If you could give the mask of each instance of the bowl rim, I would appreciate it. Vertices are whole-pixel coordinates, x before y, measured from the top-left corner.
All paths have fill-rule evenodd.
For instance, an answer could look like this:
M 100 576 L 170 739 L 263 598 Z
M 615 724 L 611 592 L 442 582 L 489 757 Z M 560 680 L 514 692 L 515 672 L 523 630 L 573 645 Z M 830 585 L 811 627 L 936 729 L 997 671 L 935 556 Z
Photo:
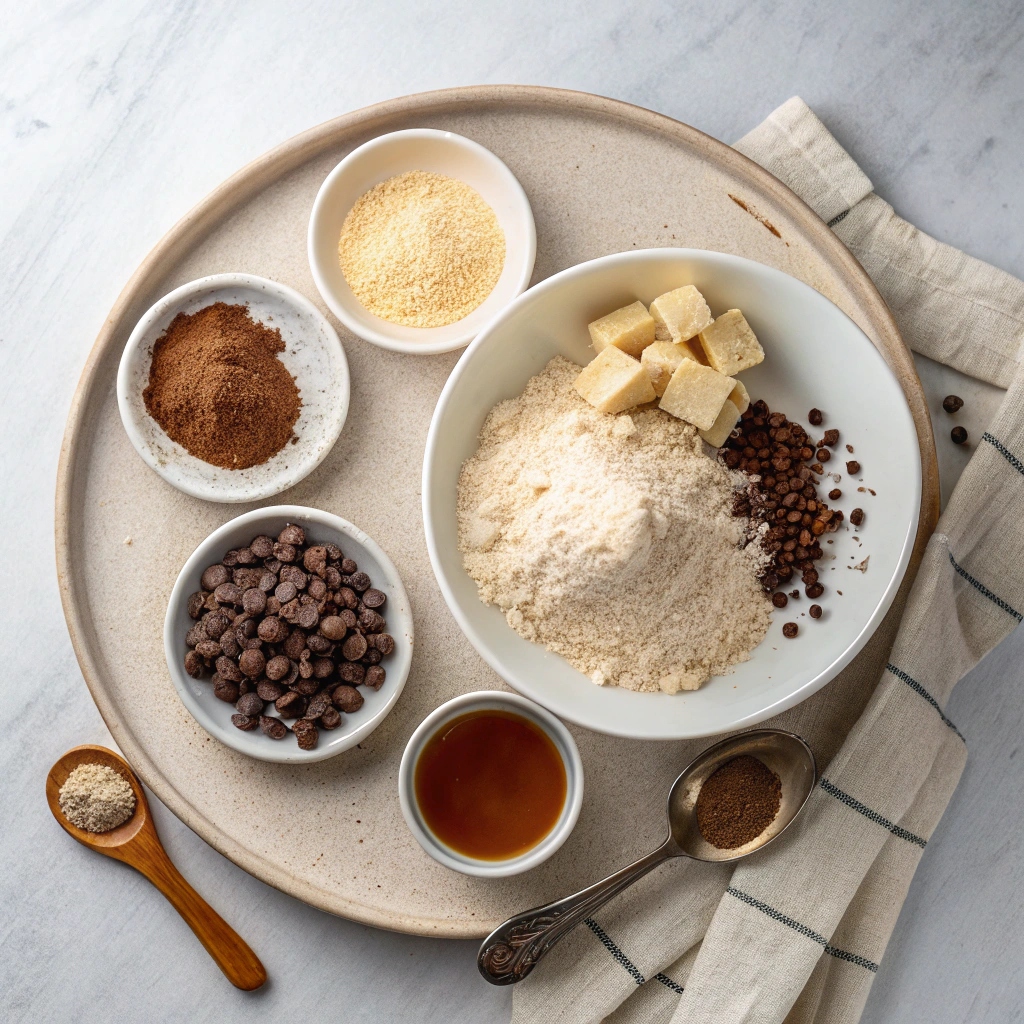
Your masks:
M 435 578 L 453 617 L 484 661 L 510 686 L 518 691 L 518 682 L 491 649 L 464 612 L 444 570 L 436 538 L 430 498 L 434 491 L 433 471 L 438 445 L 439 422 L 450 404 L 453 391 L 473 356 L 492 332 L 528 302 L 574 278 L 584 276 L 597 267 L 667 255 L 743 264 L 794 284 L 814 301 L 825 301 L 853 325 L 877 353 L 882 371 L 890 376 L 902 396 L 904 392 L 890 366 L 859 325 L 829 299 L 799 279 L 767 264 L 729 253 L 682 247 L 654 247 L 609 254 L 566 268 L 529 289 L 500 311 L 484 328 L 459 359 L 448 378 L 435 407 L 427 435 L 422 474 L 421 502 L 426 544 Z M 743 715 L 723 725 L 681 732 L 677 730 L 638 733 L 634 730 L 617 728 L 614 721 L 598 723 L 591 716 L 576 713 L 576 706 L 557 707 L 557 713 L 574 724 L 609 736 L 656 741 L 673 741 L 704 738 L 756 726 L 806 700 L 833 679 L 862 651 L 894 602 L 912 556 L 920 517 L 922 471 L 919 446 L 913 445 L 911 518 L 902 540 L 899 558 L 885 589 L 859 633 L 828 665 L 786 696 L 773 700 L 767 707 Z M 907 406 L 907 414 L 913 428 L 912 414 Z M 541 700 L 532 693 L 530 699 Z
M 461 331 L 456 337 L 441 341 L 408 341 L 371 326 L 353 316 L 331 287 L 316 252 L 315 236 L 326 209 L 331 192 L 358 161 L 374 150 L 387 147 L 397 141 L 412 139 L 439 140 L 470 152 L 491 166 L 519 208 L 518 213 L 524 231 L 523 262 L 510 302 L 523 293 L 529 285 L 536 260 L 536 227 L 531 205 L 521 184 L 506 164 L 493 152 L 474 140 L 450 131 L 430 128 L 413 128 L 378 135 L 352 150 L 331 171 L 320 186 L 312 207 L 307 229 L 307 256 L 312 277 L 320 296 L 331 311 L 351 333 L 368 342 L 389 350 L 416 355 L 433 355 L 457 350 L 466 346 L 489 326 L 489 320 L 478 328 Z M 426 333 L 434 328 L 411 328 Z M 507 304 L 494 315 L 500 316 Z
M 122 424 L 134 448 L 144 462 L 166 482 L 180 491 L 198 499 L 227 504 L 233 504 L 267 499 L 293 487 L 316 469 L 331 451 L 346 423 L 350 405 L 350 374 L 346 353 L 336 330 L 312 302 L 295 289 L 274 280 L 243 272 L 227 272 L 204 276 L 182 284 L 155 301 L 137 321 L 122 351 L 115 384 L 118 407 Z M 228 496 L 215 484 L 192 483 L 188 480 L 176 480 L 169 476 L 164 462 L 155 456 L 143 439 L 129 394 L 132 365 L 143 339 L 154 323 L 175 307 L 181 307 L 198 294 L 231 287 L 246 287 L 270 292 L 304 316 L 312 318 L 324 333 L 328 347 L 333 348 L 338 359 L 338 371 L 334 379 L 335 411 L 323 433 L 325 443 L 289 471 L 281 470 L 260 486 L 253 486 Z
M 235 517 L 218 527 L 199 543 L 180 570 L 168 599 L 164 623 L 164 653 L 171 679 L 180 699 L 197 724 L 214 739 L 247 756 L 264 761 L 278 763 L 309 763 L 333 757 L 357 745 L 378 727 L 392 710 L 403 690 L 409 675 L 414 647 L 414 623 L 408 595 L 396 568 L 382 548 L 360 528 L 339 516 L 311 507 L 292 505 L 260 507 Z M 384 704 L 349 734 L 309 751 L 282 742 L 268 748 L 266 754 L 255 750 L 247 743 L 248 735 L 230 725 L 222 727 L 216 732 L 207 729 L 196 713 L 197 701 L 185 681 L 180 655 L 183 638 L 175 625 L 177 614 L 187 600 L 204 567 L 210 563 L 211 551 L 224 543 L 223 537 L 241 526 L 254 525 L 271 519 L 313 524 L 331 529 L 362 546 L 378 561 L 396 600 L 405 610 L 401 615 L 401 629 L 395 630 L 396 652 L 401 644 L 402 656 L 388 672 L 385 685 L 391 688 Z
M 566 726 L 545 707 L 517 693 L 492 690 L 471 692 L 454 697 L 433 710 L 418 725 L 405 746 L 399 767 L 398 792 L 402 813 L 410 830 L 426 853 L 443 865 L 467 875 L 485 878 L 510 877 L 534 868 L 548 859 L 562 846 L 574 829 L 581 811 L 584 789 L 583 765 L 576 743 Z M 499 861 L 486 861 L 455 853 L 421 824 L 415 805 L 414 769 L 424 744 L 445 722 L 473 710 L 489 708 L 500 705 L 529 719 L 542 728 L 559 750 L 567 774 L 567 794 L 562 816 L 558 824 L 536 845 L 517 857 Z

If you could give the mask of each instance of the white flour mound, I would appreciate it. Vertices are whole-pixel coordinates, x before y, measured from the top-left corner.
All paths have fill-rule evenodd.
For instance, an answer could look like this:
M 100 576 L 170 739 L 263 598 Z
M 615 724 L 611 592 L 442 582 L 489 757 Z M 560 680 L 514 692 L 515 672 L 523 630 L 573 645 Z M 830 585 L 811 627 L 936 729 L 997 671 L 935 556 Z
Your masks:
M 558 356 L 530 381 L 521 396 L 497 404 L 484 423 L 478 450 L 462 467 L 458 491 L 459 548 L 483 601 L 499 606 L 517 633 L 561 655 L 598 684 L 612 684 L 639 691 L 689 691 L 747 658 L 767 632 L 772 606 L 757 581 L 761 545 L 744 545 L 747 520 L 731 516 L 732 494 L 742 479 L 705 454 L 694 428 L 655 408 L 612 416 L 598 412 L 581 399 L 572 386 L 581 368 Z

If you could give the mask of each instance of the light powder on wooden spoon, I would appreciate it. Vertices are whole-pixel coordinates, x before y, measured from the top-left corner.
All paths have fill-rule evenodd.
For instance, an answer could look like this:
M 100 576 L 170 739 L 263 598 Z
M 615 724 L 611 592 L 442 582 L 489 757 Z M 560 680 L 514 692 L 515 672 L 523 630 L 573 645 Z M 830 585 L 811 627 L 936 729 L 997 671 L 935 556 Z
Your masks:
M 516 398 L 497 404 L 484 423 L 477 452 L 463 465 L 458 488 L 459 547 L 466 567 L 484 601 L 499 606 L 517 633 L 558 653 L 598 684 L 613 684 L 637 691 L 688 691 L 746 659 L 768 631 L 772 606 L 757 580 L 765 556 L 759 543 L 746 544 L 748 521 L 731 515 L 733 493 L 743 479 L 704 454 L 695 429 L 655 408 L 611 416 L 589 407 L 572 388 L 580 367 L 558 356 Z

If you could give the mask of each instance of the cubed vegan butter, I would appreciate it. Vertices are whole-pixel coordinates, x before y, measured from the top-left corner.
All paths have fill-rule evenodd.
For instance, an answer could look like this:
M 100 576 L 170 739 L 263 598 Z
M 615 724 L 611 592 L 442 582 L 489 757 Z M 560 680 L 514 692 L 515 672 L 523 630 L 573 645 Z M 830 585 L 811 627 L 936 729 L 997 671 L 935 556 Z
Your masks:
M 692 360 L 684 359 L 673 374 L 661 400 L 660 407 L 671 414 L 692 424 L 700 430 L 710 431 L 715 424 L 724 404 L 736 384 L 733 380 L 710 367 L 703 366 Z
M 722 409 L 711 428 L 697 431 L 704 441 L 714 448 L 720 448 L 728 438 L 740 417 L 740 412 L 729 398 L 723 404 Z
M 683 359 L 693 358 L 691 350 L 686 346 L 664 341 L 656 341 L 642 351 L 641 364 L 648 373 L 657 396 L 662 397 L 671 377 Z
M 595 351 L 599 353 L 609 346 L 615 346 L 630 355 L 639 356 L 643 350 L 655 340 L 655 321 L 642 302 L 637 301 L 589 324 L 588 328 Z
M 651 303 L 650 312 L 656 324 L 655 339 L 659 340 L 685 342 L 713 323 L 709 307 L 698 289 L 693 286 L 683 286 L 660 296 Z
M 736 379 L 734 388 L 728 399 L 738 410 L 740 414 L 744 413 L 750 406 L 750 396 L 744 384 L 740 381 Z
M 607 346 L 584 368 L 575 381 L 575 389 L 589 403 L 603 413 L 617 413 L 654 400 L 656 396 L 651 380 L 641 363 L 615 346 Z
M 742 313 L 735 308 L 721 315 L 709 326 L 701 330 L 699 338 L 710 365 L 717 370 L 729 376 L 761 363 L 765 353 Z

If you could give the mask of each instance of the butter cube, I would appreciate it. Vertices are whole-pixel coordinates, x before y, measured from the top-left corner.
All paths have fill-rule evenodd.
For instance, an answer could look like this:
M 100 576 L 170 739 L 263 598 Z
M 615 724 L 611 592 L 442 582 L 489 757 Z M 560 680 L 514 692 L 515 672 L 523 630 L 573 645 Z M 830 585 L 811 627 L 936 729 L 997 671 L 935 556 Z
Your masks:
M 675 371 L 660 402 L 660 407 L 671 414 L 692 424 L 700 430 L 710 431 L 715 424 L 724 404 L 734 387 L 734 381 L 710 367 L 703 366 L 692 360 L 684 359 Z
M 663 341 L 656 341 L 642 351 L 641 364 L 650 377 L 656 396 L 662 397 L 671 377 L 684 358 L 693 358 L 691 350 L 685 346 Z
M 732 404 L 736 406 L 740 414 L 744 413 L 750 406 L 750 396 L 744 384 L 740 381 L 736 379 L 734 388 L 728 399 Z
M 604 349 L 582 371 L 575 382 L 575 389 L 589 403 L 603 413 L 618 413 L 653 400 L 657 397 L 649 376 L 639 361 L 631 357 L 615 346 L 610 345 Z
M 740 417 L 740 412 L 730 399 L 727 399 L 713 425 L 709 430 L 698 430 L 699 434 L 706 443 L 715 448 L 720 448 L 728 438 Z
M 713 324 L 701 331 L 699 338 L 710 365 L 720 372 L 730 376 L 763 362 L 764 351 L 740 310 L 732 309 L 716 319 Z
M 599 353 L 609 346 L 615 346 L 630 355 L 639 356 L 644 349 L 655 340 L 655 321 L 641 301 L 637 301 L 587 325 L 595 351 Z
M 685 286 L 664 294 L 655 299 L 650 308 L 650 312 L 656 323 L 656 340 L 672 341 L 677 343 L 687 341 L 712 324 L 713 320 L 708 305 L 697 288 L 693 286 Z

